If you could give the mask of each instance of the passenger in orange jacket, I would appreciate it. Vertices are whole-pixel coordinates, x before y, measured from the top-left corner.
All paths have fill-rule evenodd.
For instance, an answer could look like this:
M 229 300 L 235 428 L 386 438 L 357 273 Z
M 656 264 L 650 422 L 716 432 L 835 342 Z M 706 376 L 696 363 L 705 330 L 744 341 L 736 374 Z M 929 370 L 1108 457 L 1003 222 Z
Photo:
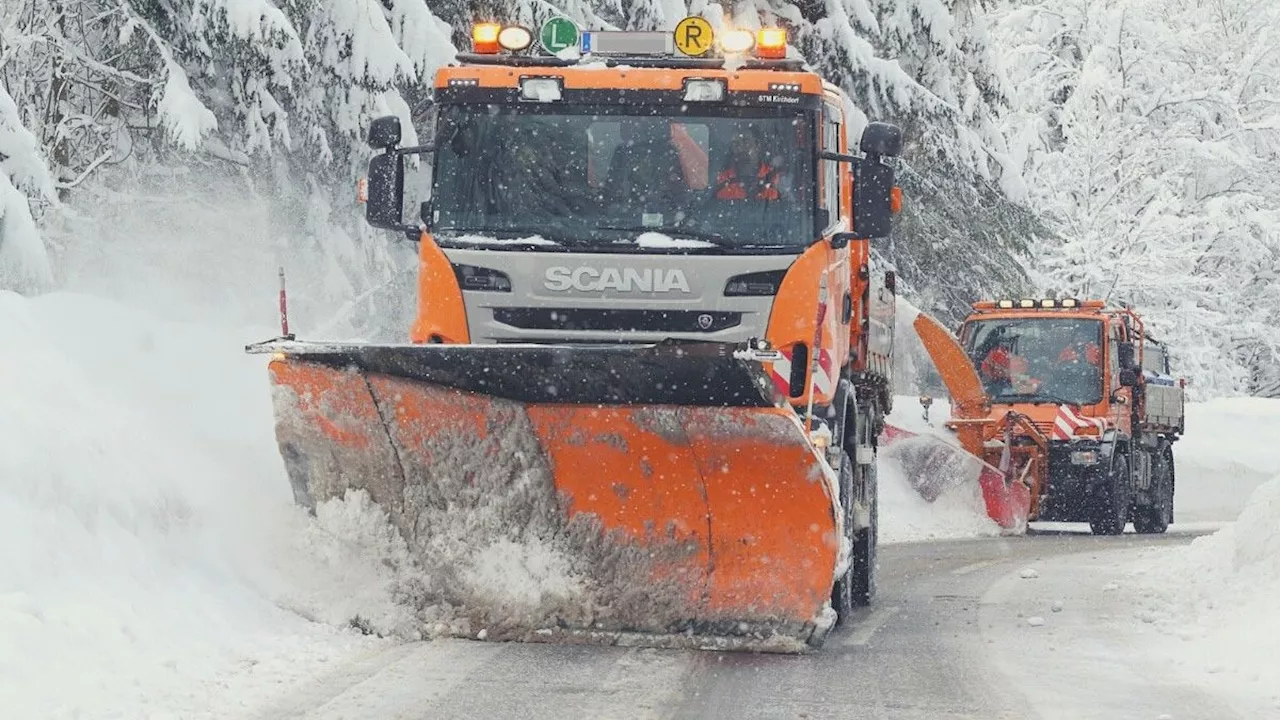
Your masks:
M 1031 377 L 1027 359 L 1010 351 L 1005 345 L 998 345 L 986 354 L 980 365 L 979 369 L 988 392 L 998 395 L 1003 393 L 996 388 L 1002 388 L 1018 393 L 1031 393 L 1043 382 L 1039 379 Z
M 1101 360 L 1101 352 L 1097 344 L 1091 341 L 1085 343 L 1081 346 L 1073 343 L 1066 345 L 1060 353 L 1058 359 L 1059 363 L 1077 363 L 1082 361 L 1094 366 L 1100 366 Z
M 760 140 L 753 130 L 746 130 L 738 134 L 733 138 L 731 147 L 732 161 L 730 166 L 717 175 L 715 189 L 715 197 L 722 200 L 743 200 L 749 197 L 759 200 L 771 201 L 781 199 L 778 171 L 764 161 Z

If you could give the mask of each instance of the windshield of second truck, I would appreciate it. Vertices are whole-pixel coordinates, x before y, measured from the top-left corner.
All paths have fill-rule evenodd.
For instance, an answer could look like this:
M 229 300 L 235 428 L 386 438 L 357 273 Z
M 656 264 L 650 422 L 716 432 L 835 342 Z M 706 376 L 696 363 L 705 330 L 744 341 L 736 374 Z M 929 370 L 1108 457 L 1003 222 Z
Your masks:
M 979 374 L 986 392 L 995 403 L 1044 402 L 1059 404 L 1091 405 L 1100 402 L 1102 389 L 1102 321 L 1072 318 L 979 319 L 968 324 L 964 332 L 964 345 Z
M 439 234 L 515 237 L 534 235 L 567 246 L 593 246 L 646 239 L 673 240 L 719 247 L 780 246 L 803 248 L 814 240 L 812 181 L 814 162 L 811 119 L 795 110 L 666 106 L 651 109 L 556 106 L 453 105 L 440 108 L 432 228 Z

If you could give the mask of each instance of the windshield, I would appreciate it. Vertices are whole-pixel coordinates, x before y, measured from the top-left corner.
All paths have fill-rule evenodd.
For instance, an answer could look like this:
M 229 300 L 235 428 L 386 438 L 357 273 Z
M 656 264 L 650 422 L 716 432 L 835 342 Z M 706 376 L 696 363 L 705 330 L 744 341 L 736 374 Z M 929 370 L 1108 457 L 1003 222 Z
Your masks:
M 1102 367 L 1101 363 L 1102 321 L 1072 318 L 1031 318 L 1027 319 L 997 319 L 974 321 L 965 325 L 964 340 L 966 351 L 978 370 L 986 392 L 994 402 L 1044 402 L 1085 405 L 1100 403 L 1102 388 Z
M 814 241 L 812 183 L 815 162 L 811 142 L 812 126 L 804 114 L 793 109 L 704 107 L 691 104 L 645 108 L 662 114 L 639 114 L 636 107 L 484 104 L 443 106 L 439 115 L 432 228 L 446 240 L 468 235 L 513 238 L 536 236 L 567 246 L 646 242 L 655 247 L 805 247 Z

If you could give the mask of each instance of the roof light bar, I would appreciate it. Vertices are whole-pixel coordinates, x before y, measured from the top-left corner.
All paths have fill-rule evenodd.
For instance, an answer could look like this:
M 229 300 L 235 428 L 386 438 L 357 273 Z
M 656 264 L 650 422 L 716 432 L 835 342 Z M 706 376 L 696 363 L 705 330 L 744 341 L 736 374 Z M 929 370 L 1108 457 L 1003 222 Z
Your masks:
M 1052 308 L 1057 306 L 1056 300 L 1052 299 L 1042 299 L 1040 303 L 1041 307 L 1046 308 Z
M 997 302 L 996 306 L 1001 309 L 1010 309 L 1014 307 L 1013 300 L 1003 299 Z
M 1036 305 L 1036 301 L 1033 299 L 1021 299 L 1017 305 L 1021 308 L 1034 308 Z
M 1061 300 L 1061 306 L 1065 308 L 1073 308 L 1078 306 L 1078 301 L 1074 298 L 1068 298 Z

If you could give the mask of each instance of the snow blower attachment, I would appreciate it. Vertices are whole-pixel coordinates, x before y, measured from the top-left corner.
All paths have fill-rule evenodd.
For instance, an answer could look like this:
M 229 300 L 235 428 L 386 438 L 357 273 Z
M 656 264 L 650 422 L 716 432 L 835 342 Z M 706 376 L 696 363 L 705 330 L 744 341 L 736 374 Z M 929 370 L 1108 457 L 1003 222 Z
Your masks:
M 842 537 L 834 481 L 791 409 L 777 405 L 772 384 L 751 348 L 714 343 L 605 346 L 346 345 L 275 341 L 249 347 L 250 352 L 274 354 L 270 366 L 279 442 L 298 503 L 308 507 L 361 488 L 384 509 L 416 554 L 441 566 L 425 570 L 433 587 L 421 587 L 426 606 L 462 608 L 450 621 L 461 635 L 485 629 L 488 639 L 549 640 L 569 633 L 622 644 L 630 634 L 662 635 L 717 647 L 748 641 L 773 650 L 795 650 L 820 639 L 830 627 L 828 604 Z M 486 587 L 483 578 L 521 561 L 501 553 L 548 555 L 562 579 L 527 578 L 518 603 Z

